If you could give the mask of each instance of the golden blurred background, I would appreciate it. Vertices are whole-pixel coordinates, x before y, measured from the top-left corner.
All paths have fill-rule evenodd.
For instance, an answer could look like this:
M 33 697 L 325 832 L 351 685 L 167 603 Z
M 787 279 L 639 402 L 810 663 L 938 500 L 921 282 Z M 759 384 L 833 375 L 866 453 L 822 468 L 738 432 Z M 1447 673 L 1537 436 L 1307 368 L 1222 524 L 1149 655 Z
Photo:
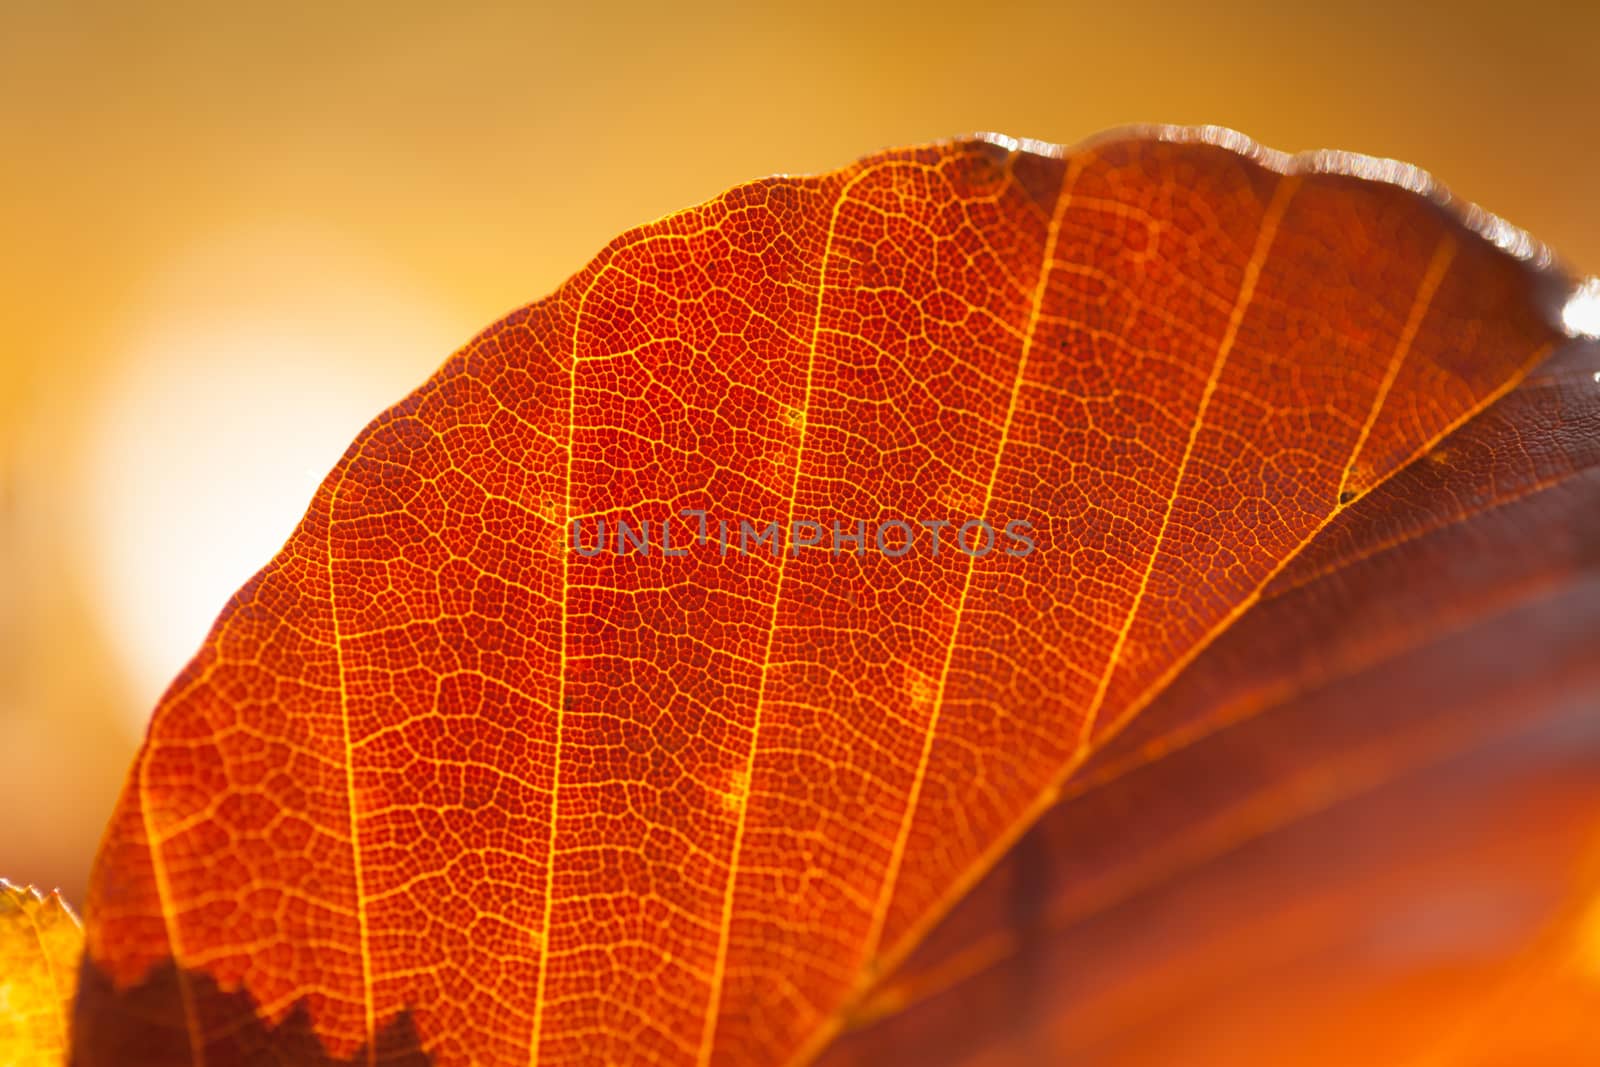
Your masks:
M 0 6 L 0 726 L 0 875 L 82 895 L 95 845 L 149 710 L 229 594 L 274 553 L 351 437 L 483 325 L 554 288 L 620 231 L 765 173 L 827 170 L 881 147 L 985 130 L 1070 143 L 1109 126 L 1146 121 L 1229 124 L 1283 150 L 1334 147 L 1405 158 L 1552 244 L 1574 267 L 1600 271 L 1600 74 L 1594 62 L 1600 5 L 1571 3 L 1243 5 L 925 3 L 896 11 L 861 2 L 677 7 L 627 1 L 446 14 L 443 5 L 305 5 L 306 11 L 182 4 L 5 3 Z

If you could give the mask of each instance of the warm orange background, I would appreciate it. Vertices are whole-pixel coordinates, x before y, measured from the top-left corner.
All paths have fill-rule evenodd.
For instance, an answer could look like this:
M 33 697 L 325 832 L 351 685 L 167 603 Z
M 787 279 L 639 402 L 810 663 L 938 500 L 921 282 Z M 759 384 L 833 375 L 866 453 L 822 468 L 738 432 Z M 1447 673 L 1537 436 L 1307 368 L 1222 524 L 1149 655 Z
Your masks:
M 0 14 L 0 651 L 0 875 L 81 894 L 94 847 L 147 711 L 227 595 L 270 555 L 360 424 L 406 391 L 480 326 L 551 289 L 620 231 L 761 174 L 831 169 L 873 149 L 984 129 L 1070 143 L 1107 126 L 1139 121 L 1230 124 L 1279 149 L 1337 147 L 1405 158 L 1549 242 L 1576 267 L 1600 271 L 1600 122 L 1592 43 L 1600 38 L 1600 4 L 1456 4 L 1430 15 L 1396 3 L 1196 5 L 1184 11 L 1128 0 L 1093 5 L 920 4 L 901 14 L 862 3 L 680 8 L 633 1 L 464 16 L 400 4 L 294 14 L 206 10 L 202 5 L 32 4 Z

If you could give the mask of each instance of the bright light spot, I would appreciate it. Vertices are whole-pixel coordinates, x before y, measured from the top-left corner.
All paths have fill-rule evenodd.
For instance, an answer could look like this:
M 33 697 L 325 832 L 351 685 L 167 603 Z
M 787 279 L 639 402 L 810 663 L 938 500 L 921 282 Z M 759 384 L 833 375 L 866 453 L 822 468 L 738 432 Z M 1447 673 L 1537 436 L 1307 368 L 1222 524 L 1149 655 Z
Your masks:
M 412 286 L 383 277 L 382 265 L 302 234 L 274 232 L 208 247 L 161 278 L 141 303 L 136 320 L 117 333 L 128 345 L 96 395 L 83 479 L 82 522 L 102 622 L 128 673 L 139 730 L 164 689 L 197 649 L 226 600 L 277 552 L 300 519 L 319 484 L 363 425 L 425 378 L 467 336 Z
M 1563 325 L 1569 333 L 1590 338 L 1600 339 L 1600 278 L 1590 278 L 1577 289 L 1568 300 L 1562 311 Z

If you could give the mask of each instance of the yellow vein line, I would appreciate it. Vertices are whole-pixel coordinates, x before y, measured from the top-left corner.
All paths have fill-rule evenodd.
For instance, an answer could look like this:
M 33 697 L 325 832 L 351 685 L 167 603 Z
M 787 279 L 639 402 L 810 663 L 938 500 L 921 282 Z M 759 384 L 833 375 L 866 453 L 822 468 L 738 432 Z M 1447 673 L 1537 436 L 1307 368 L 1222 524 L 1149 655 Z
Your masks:
M 1338 495 L 1342 498 L 1372 430 L 1383 408 L 1395 380 L 1410 350 L 1435 293 L 1454 257 L 1457 247 L 1454 237 L 1446 233 L 1434 251 L 1385 374 L 1342 476 Z
M 1063 786 L 1058 800 L 1065 804 L 1111 786 L 1123 778 L 1181 754 L 1215 736 L 1265 718 L 1306 694 L 1327 688 L 1384 665 L 1485 627 L 1528 605 L 1550 600 L 1555 595 L 1547 591 L 1528 592 L 1523 586 L 1537 586 L 1539 578 L 1527 578 L 1512 591 L 1469 605 L 1474 613 L 1438 629 L 1414 628 L 1373 644 L 1361 645 L 1322 665 L 1318 672 L 1283 678 L 1261 692 L 1230 700 L 1209 716 L 1163 735 L 1158 749 L 1148 745 L 1102 767 L 1096 774 L 1076 778 Z M 1538 490 L 1506 501 L 1509 506 L 1534 495 Z M 1563 478 L 1550 481 L 1544 488 L 1560 484 Z M 1447 530 L 1453 523 L 1430 532 Z
M 1376 393 L 1364 426 L 1345 465 L 1345 480 L 1353 468 L 1387 398 L 1390 389 L 1410 351 L 1435 294 L 1453 259 L 1457 245 L 1453 237 L 1447 233 L 1436 248 L 1412 302 L 1407 320 L 1388 363 L 1385 376 Z M 1114 731 L 1140 710 L 1204 648 L 1250 608 L 1265 599 L 1266 588 L 1331 520 L 1331 516 L 1315 527 L 1258 585 L 1249 595 L 1199 642 L 1194 650 L 1178 661 L 1178 666 L 1163 673 L 1113 726 Z M 1295 588 L 1326 576 L 1370 556 L 1362 556 L 1311 577 L 1291 588 Z M 1057 799 L 1066 800 L 1119 777 L 1125 771 L 1118 770 L 1103 782 L 1087 782 L 1079 794 L 1064 793 Z M 1450 520 L 1417 535 L 1430 534 L 1471 518 L 1474 512 Z M 1496 502 L 1492 507 L 1501 507 L 1536 491 L 1535 489 L 1508 500 Z M 1184 744 L 1163 748 L 1162 757 L 1180 750 Z M 1387 551 L 1397 545 L 1385 544 L 1380 551 Z M 1339 491 L 1342 496 L 1344 480 Z M 1343 504 L 1334 513 L 1343 510 Z
M 565 705 L 566 700 L 568 620 L 570 599 L 570 553 L 567 540 L 574 510 L 572 495 L 572 475 L 575 433 L 577 352 L 579 330 L 587 300 L 607 268 L 598 271 L 584 290 L 574 314 L 570 352 L 565 475 L 565 515 L 560 534 L 562 583 L 558 680 L 555 709 L 556 717 L 543 915 L 540 933 L 540 964 L 536 983 L 534 1012 L 529 1047 L 530 1065 L 538 1065 L 542 1041 L 542 1028 L 549 966 L 555 866 Z
M 1395 536 L 1371 544 L 1357 552 L 1278 584 L 1262 593 L 1260 600 L 1264 602 L 1276 601 L 1312 584 L 1321 582 L 1361 564 L 1416 542 L 1450 530 L 1492 512 L 1506 508 L 1560 485 L 1591 469 L 1595 463 L 1585 463 L 1551 476 L 1530 482 L 1505 496 L 1490 501 L 1464 506 L 1438 520 L 1431 520 L 1415 528 L 1404 530 Z
M 183 1006 L 192 1064 L 196 1067 L 205 1067 L 205 1052 L 192 990 L 184 970 L 182 944 L 172 905 L 173 898 L 167 872 L 148 807 L 148 769 L 156 748 L 153 737 L 149 750 L 140 758 L 138 766 L 138 791 L 141 819 L 150 853 L 157 896 L 172 957 L 179 994 Z
M 869 963 L 862 977 L 869 982 L 873 975 L 871 964 L 880 940 L 904 858 L 911 827 L 918 805 L 943 707 L 959 633 L 975 570 L 976 557 L 969 556 L 960 594 L 917 767 L 902 816 L 885 879 L 878 896 L 862 957 Z M 1031 354 L 1053 264 L 1062 220 L 1072 201 L 1072 190 L 1088 156 L 1081 154 L 1073 159 L 1066 171 L 1048 224 L 1042 258 L 1008 404 L 979 515 L 986 517 L 993 500 L 994 491 Z
M 730 940 L 735 889 L 753 784 L 752 780 L 766 690 L 772 664 L 772 653 L 789 551 L 781 551 L 757 698 L 743 779 L 744 787 L 726 879 L 718 946 L 697 1060 L 700 1067 L 709 1064 L 719 1016 Z M 824 303 L 826 275 L 841 210 L 855 186 L 888 163 L 863 170 L 848 181 L 840 191 L 831 212 L 818 274 L 814 320 L 802 401 L 801 418 L 785 530 L 792 530 L 799 480 L 809 421 L 812 385 Z
M 1108 659 L 1079 735 L 1078 750 L 1085 751 L 1092 737 L 1094 726 L 1128 636 L 1138 617 L 1142 602 L 1165 540 L 1173 513 L 1211 401 L 1254 293 L 1255 287 L 1289 201 L 1301 182 L 1299 176 L 1286 176 L 1280 180 L 1265 213 L 1249 260 L 1246 266 L 1238 295 L 1203 392 L 1166 504 L 1161 524 L 1134 597 Z
M 345 779 L 353 863 L 360 959 L 362 964 L 362 987 L 365 1016 L 365 1056 L 368 1067 L 376 1066 L 376 1028 L 363 867 L 353 769 L 355 753 L 351 740 L 348 699 L 341 635 L 337 615 L 337 590 L 333 566 L 333 535 L 337 500 L 350 468 L 359 457 L 359 452 L 340 468 L 338 481 L 329 495 L 326 558 L 329 583 L 329 602 L 339 690 L 339 707 L 344 751 Z

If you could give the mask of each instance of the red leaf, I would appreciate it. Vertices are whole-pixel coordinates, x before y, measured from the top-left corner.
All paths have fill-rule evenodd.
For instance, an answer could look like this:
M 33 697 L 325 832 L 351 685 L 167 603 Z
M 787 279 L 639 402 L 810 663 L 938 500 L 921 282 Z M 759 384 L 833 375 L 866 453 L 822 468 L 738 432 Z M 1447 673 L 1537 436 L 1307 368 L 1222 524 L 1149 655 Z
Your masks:
M 1380 497 L 1391 477 L 1514 386 L 1565 338 L 1552 320 L 1567 287 L 1522 235 L 1477 213 L 1465 225 L 1417 171 L 1345 156 L 1277 157 L 1229 134 L 1164 131 L 1107 138 L 1065 156 L 976 141 L 887 153 L 820 179 L 769 179 L 623 236 L 556 294 L 492 327 L 359 436 L 278 558 L 230 602 L 204 648 L 164 698 L 112 822 L 93 878 L 78 1061 L 226 1063 L 265 1053 L 372 1061 L 424 1050 L 436 1064 L 601 1062 L 757 1064 L 806 1061 L 1054 800 L 1077 768 L 1143 711 L 1152 717 L 1178 673 L 1314 559 L 1345 560 L 1343 516 L 1371 509 L 1381 524 L 1443 497 Z M 719 551 L 717 520 L 820 527 L 869 525 L 864 551 Z M 567 538 L 604 520 L 652 524 L 651 553 L 575 553 Z M 711 538 L 666 556 L 660 526 L 689 508 L 709 514 Z M 982 518 L 996 530 L 996 548 L 978 557 L 950 544 L 962 523 Z M 1304 641 L 1265 664 L 1274 671 L 1316 663 Z M 1446 629 L 1467 609 L 1444 602 L 1426 628 Z M 938 555 L 920 520 L 952 520 Z M 1494 468 L 1478 459 L 1462 469 L 1481 490 Z M 1035 551 L 1003 532 L 1021 521 Z

